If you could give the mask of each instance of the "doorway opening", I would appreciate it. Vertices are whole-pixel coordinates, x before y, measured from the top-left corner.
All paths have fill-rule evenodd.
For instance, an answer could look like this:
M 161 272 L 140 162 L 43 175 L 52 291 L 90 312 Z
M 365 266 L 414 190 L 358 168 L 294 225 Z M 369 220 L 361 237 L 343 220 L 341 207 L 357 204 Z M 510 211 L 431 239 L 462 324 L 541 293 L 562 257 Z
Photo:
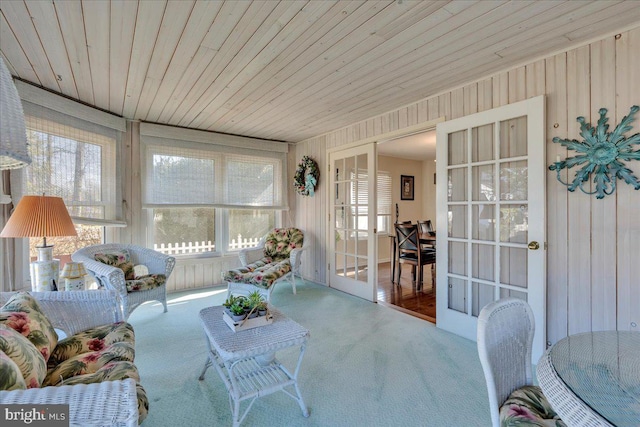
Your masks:
M 391 189 L 386 201 L 391 206 L 380 206 L 381 188 L 378 189 L 379 225 L 383 221 L 388 221 L 388 227 L 382 227 L 383 231 L 378 233 L 378 283 L 377 298 L 379 303 L 434 323 L 436 322 L 436 300 L 430 265 L 424 266 L 423 285 L 421 289 L 412 279 L 412 268 L 404 266 L 400 280 L 392 279 L 395 261 L 393 253 L 395 222 L 410 221 L 415 224 L 419 221 L 431 220 L 435 229 L 436 209 L 435 177 L 436 135 L 435 129 L 393 139 L 377 142 L 377 156 L 378 174 L 390 177 Z M 409 176 L 413 185 L 412 197 L 406 197 L 403 193 L 402 183 Z M 397 268 L 395 274 L 397 278 Z

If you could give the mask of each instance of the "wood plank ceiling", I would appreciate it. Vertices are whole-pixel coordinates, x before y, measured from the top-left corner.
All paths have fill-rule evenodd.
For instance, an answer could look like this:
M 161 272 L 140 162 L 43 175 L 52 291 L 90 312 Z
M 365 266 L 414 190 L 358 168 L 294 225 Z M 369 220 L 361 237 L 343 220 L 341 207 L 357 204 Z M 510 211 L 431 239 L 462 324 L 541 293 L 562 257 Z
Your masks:
M 13 75 L 21 79 L 125 117 L 151 122 L 262 138 L 294 142 L 325 133 L 530 60 L 640 23 L 640 8 L 637 1 L 408 1 L 301 1 L 217 1 L 53 0 L 0 0 L 0 52 Z

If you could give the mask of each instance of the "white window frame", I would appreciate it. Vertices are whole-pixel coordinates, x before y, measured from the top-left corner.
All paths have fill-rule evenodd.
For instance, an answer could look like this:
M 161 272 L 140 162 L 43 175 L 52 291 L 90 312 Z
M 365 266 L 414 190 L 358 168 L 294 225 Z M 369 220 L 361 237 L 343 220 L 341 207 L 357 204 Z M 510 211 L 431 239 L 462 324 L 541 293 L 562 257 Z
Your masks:
M 122 118 L 79 103 L 69 99 L 15 79 L 14 83 L 22 100 L 66 115 L 78 120 L 106 127 L 120 132 L 122 137 L 126 131 L 126 121 Z M 119 178 L 121 175 L 120 140 L 117 139 L 113 148 L 115 154 L 113 158 L 105 159 L 106 163 L 102 169 L 102 179 L 116 179 L 117 183 L 114 187 L 114 194 L 109 194 L 106 199 L 113 203 L 110 207 L 105 207 L 105 214 L 110 212 L 112 219 L 101 219 L 72 217 L 73 223 L 102 226 L 103 230 L 102 234 L 105 241 L 114 241 L 118 234 L 115 227 L 122 227 L 127 225 L 122 219 L 122 212 L 120 202 L 122 198 Z M 30 288 L 30 277 L 29 268 L 30 264 L 29 245 L 29 239 L 15 239 L 16 258 L 15 263 L 15 289 Z M 24 189 L 22 185 L 22 169 L 11 170 L 12 199 L 15 205 L 24 193 Z M 107 170 L 113 171 L 114 176 L 104 177 Z
M 284 211 L 288 210 L 287 204 L 287 162 L 288 144 L 279 143 L 271 141 L 260 141 L 250 138 L 239 137 L 189 129 L 181 129 L 154 124 L 142 123 L 140 128 L 141 140 L 142 175 L 146 176 L 150 152 L 155 147 L 162 145 L 173 146 L 166 141 L 171 140 L 184 143 L 186 148 L 192 148 L 207 151 L 207 146 L 211 147 L 211 158 L 217 159 L 220 163 L 215 165 L 215 176 L 222 182 L 226 167 L 226 155 L 245 154 L 250 156 L 262 152 L 266 153 L 265 158 L 280 158 L 280 166 L 281 186 L 278 190 L 281 196 L 281 204 L 274 206 L 236 206 L 217 202 L 198 205 L 213 208 L 215 212 L 215 250 L 190 254 L 182 254 L 172 255 L 181 258 L 199 258 L 218 257 L 239 251 L 229 249 L 230 242 L 229 229 L 229 211 L 239 209 L 271 210 L 275 211 L 275 227 L 281 226 Z M 161 205 L 151 204 L 143 202 L 143 210 L 147 211 L 145 217 L 147 228 L 147 243 L 151 248 L 155 243 L 153 222 L 155 208 L 176 208 L 194 206 L 173 204 Z

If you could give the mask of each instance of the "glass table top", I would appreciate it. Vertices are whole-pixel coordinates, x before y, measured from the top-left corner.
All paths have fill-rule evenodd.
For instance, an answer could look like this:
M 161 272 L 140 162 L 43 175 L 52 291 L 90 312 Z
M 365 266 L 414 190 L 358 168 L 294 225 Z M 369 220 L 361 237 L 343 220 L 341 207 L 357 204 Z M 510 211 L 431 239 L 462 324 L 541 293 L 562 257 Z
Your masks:
M 555 370 L 566 385 L 586 404 L 614 425 L 619 427 L 628 426 L 640 426 L 640 332 L 622 331 L 604 331 L 572 335 L 556 343 L 550 351 L 551 361 Z

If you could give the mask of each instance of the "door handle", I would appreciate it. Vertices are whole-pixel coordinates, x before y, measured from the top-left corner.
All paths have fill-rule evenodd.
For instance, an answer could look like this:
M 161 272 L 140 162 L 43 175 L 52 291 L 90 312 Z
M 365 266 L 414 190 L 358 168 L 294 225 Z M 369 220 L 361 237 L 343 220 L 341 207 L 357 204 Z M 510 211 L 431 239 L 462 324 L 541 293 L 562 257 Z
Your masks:
M 533 250 L 538 250 L 540 247 L 539 243 L 536 241 L 530 241 L 528 245 L 528 249 Z

